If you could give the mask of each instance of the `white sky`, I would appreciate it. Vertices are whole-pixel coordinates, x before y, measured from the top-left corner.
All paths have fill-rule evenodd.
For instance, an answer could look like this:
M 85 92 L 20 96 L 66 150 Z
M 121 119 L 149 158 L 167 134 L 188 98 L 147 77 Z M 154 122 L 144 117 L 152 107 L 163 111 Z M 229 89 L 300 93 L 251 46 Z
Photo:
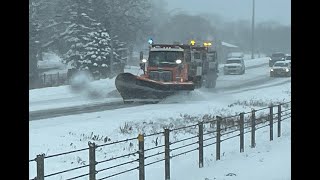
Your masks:
M 234 20 L 243 19 L 251 21 L 252 13 L 252 0 L 166 0 L 168 4 L 168 9 L 174 12 L 184 11 L 190 13 L 196 14 L 201 12 L 218 14 L 228 20 Z M 291 24 L 291 0 L 255 0 L 255 18 L 256 22 L 267 21 L 276 21 L 282 24 L 289 25 Z

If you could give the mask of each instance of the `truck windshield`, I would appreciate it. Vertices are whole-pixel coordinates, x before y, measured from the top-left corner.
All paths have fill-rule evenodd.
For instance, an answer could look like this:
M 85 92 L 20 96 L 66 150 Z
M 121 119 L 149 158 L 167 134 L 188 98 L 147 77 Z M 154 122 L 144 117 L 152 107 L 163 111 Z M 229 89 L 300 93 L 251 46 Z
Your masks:
M 241 61 L 239 60 L 227 60 L 227 64 L 236 63 L 241 64 Z
M 148 63 L 149 61 L 149 66 L 162 66 L 165 64 L 172 64 L 176 65 L 176 60 L 178 59 L 183 60 L 183 52 L 181 51 L 150 51 L 149 54 Z
M 289 65 L 286 63 L 276 63 L 275 62 L 274 67 L 287 67 Z
M 276 53 L 271 55 L 273 56 L 271 57 L 284 57 L 286 55 L 283 53 Z

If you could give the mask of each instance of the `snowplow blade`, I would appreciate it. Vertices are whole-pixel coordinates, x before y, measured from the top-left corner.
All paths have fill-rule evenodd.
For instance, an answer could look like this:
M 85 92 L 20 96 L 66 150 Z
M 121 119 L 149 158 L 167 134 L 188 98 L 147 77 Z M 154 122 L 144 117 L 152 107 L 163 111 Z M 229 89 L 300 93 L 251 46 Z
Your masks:
M 115 81 L 115 85 L 118 91 L 122 97 L 125 103 L 128 102 L 158 102 L 163 99 L 171 95 L 173 95 L 177 92 L 184 91 L 192 91 L 195 87 L 193 83 L 181 83 L 161 82 L 155 81 L 128 73 L 121 73 L 116 77 Z

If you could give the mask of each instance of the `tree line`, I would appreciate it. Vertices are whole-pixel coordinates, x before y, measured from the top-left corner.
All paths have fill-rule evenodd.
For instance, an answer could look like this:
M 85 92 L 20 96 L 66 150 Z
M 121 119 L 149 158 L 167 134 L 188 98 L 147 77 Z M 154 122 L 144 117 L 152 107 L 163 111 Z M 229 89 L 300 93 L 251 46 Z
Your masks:
M 66 63 L 71 63 L 75 69 L 89 69 L 93 72 L 103 73 L 107 76 L 112 76 L 110 70 L 114 67 L 121 69 L 126 62 L 126 57 L 130 57 L 134 51 L 139 51 L 146 46 L 148 37 L 152 37 L 156 43 L 171 43 L 175 42 L 188 43 L 192 38 L 199 42 L 209 40 L 214 42 L 225 41 L 238 46 L 244 51 L 250 52 L 251 48 L 251 22 L 247 20 L 228 22 L 218 15 L 212 13 L 193 15 L 183 12 L 170 13 L 167 9 L 165 0 L 29 0 L 29 71 L 32 76 L 37 77 L 37 61 L 41 59 L 42 52 L 53 51 L 60 55 Z M 291 26 L 282 25 L 275 22 L 262 22 L 256 24 L 255 31 L 255 50 L 269 54 L 275 51 L 283 51 L 290 52 L 291 46 Z

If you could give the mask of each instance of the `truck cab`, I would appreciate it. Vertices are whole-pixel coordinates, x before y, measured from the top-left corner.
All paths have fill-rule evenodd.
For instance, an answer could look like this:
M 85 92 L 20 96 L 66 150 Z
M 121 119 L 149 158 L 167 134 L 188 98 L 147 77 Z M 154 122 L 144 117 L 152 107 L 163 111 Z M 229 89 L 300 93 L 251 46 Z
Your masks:
M 275 52 L 277 53 L 273 53 L 270 58 L 269 63 L 269 67 L 272 67 L 273 66 L 275 62 L 280 61 L 284 61 L 285 59 L 286 54 L 282 52 Z
M 217 78 L 218 68 L 217 54 L 216 51 L 210 49 L 210 51 L 207 47 L 184 45 L 186 44 L 176 44 L 172 45 L 164 44 L 154 44 L 150 46 L 148 59 L 142 59 L 143 63 L 140 63 L 140 67 L 144 70 L 144 77 L 148 78 L 152 80 L 166 82 L 193 82 L 197 88 L 202 86 L 204 82 L 207 88 L 215 87 L 216 83 L 215 82 Z

